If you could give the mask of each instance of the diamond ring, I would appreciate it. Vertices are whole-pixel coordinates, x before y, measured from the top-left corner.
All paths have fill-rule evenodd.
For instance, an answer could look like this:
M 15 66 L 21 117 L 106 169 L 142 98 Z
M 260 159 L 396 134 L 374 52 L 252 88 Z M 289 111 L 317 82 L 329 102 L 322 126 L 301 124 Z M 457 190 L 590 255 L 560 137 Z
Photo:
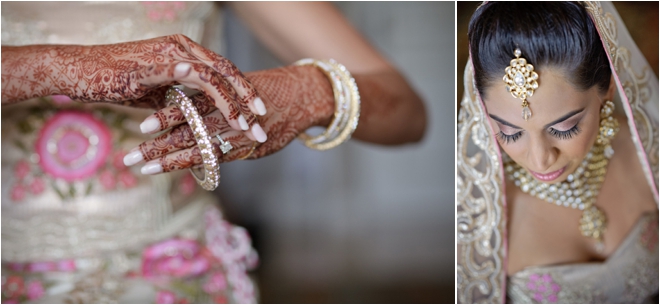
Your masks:
M 220 142 L 220 148 L 223 154 L 227 154 L 233 147 L 229 141 L 224 141 L 220 135 L 219 134 L 215 136 L 217 137 L 217 138 Z

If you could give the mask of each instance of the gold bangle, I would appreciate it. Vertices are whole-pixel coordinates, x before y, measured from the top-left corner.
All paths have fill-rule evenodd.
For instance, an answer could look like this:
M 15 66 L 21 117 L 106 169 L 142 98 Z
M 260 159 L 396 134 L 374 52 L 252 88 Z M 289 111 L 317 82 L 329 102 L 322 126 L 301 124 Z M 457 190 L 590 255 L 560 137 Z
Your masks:
M 259 143 L 255 141 L 252 146 L 249 152 L 244 156 L 238 158 L 237 160 L 244 160 L 251 156 L 255 150 L 258 144 Z
M 214 190 L 219 185 L 220 173 L 217 158 L 213 151 L 213 147 L 211 143 L 211 139 L 201 117 L 198 113 L 191 101 L 182 91 L 177 88 L 173 87 L 166 92 L 166 100 L 169 104 L 174 104 L 180 108 L 193 132 L 195 139 L 200 150 L 203 162 L 204 177 L 200 179 L 192 167 L 190 170 L 197 182 L 203 188 L 210 191 Z
M 348 140 L 356 129 L 360 114 L 360 98 L 358 89 L 354 79 L 346 68 L 332 59 L 325 61 L 310 59 L 303 59 L 296 62 L 295 65 L 312 65 L 320 69 L 329 79 L 332 86 L 335 99 L 335 112 L 333 120 L 326 130 L 319 136 L 312 137 L 305 133 L 300 134 L 299 137 L 304 143 L 308 147 L 319 150 L 326 150 L 337 146 Z

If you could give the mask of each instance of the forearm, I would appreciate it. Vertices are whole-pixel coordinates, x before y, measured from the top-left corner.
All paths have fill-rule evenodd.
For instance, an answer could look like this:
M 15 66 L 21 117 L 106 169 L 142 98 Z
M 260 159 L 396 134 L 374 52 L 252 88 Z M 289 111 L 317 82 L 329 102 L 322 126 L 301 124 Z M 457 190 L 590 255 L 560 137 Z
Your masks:
M 77 74 L 75 69 L 69 72 L 61 60 L 56 60 L 57 54 L 67 54 L 72 57 L 77 56 L 86 52 L 86 48 L 81 46 L 30 45 L 17 47 L 2 46 L 2 104 L 14 103 L 36 97 L 61 94 L 67 94 L 73 83 L 71 76 Z
M 358 126 L 352 137 L 362 141 L 386 145 L 393 145 L 419 141 L 423 136 L 426 125 L 426 116 L 424 106 L 421 100 L 402 77 L 396 71 L 392 70 L 380 73 L 364 75 L 354 75 L 361 98 L 361 113 Z M 317 68 L 309 66 L 299 67 L 290 66 L 283 68 L 247 73 L 248 78 L 259 92 L 260 97 L 272 107 L 283 108 L 287 105 L 297 108 L 290 111 L 295 117 L 289 117 L 283 120 L 295 125 L 296 131 L 304 130 L 312 126 L 328 126 L 332 120 L 335 109 L 335 101 L 331 85 L 326 75 Z M 266 119 L 272 121 L 268 113 Z
M 367 142 L 386 145 L 394 145 L 420 141 L 423 137 L 426 127 L 426 114 L 423 102 L 401 75 L 395 69 L 372 74 L 358 74 L 354 75 L 361 99 L 361 113 L 358 126 L 353 135 L 354 138 Z

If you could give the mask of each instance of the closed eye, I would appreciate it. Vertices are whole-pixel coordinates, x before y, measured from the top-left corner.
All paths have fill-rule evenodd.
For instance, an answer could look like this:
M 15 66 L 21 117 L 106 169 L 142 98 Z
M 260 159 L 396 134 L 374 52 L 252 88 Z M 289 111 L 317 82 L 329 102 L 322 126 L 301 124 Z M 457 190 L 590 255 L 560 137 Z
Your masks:
M 500 130 L 497 134 L 498 138 L 500 138 L 500 140 L 506 144 L 510 143 L 509 142 L 509 141 L 514 142 L 518 140 L 522 135 L 523 131 L 520 131 L 511 135 L 506 134 L 501 131 Z
M 576 135 L 581 131 L 577 124 L 571 128 L 565 131 L 563 131 L 553 128 L 552 127 L 548 129 L 548 132 L 553 136 L 559 139 L 565 140 L 570 139 Z

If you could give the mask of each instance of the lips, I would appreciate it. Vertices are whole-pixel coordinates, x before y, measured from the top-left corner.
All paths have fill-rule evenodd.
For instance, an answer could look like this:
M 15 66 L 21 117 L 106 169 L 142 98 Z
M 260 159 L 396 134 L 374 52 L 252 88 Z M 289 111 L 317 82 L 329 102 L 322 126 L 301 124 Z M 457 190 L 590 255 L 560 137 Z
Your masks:
M 560 169 L 559 170 L 544 174 L 531 171 L 529 172 L 537 179 L 545 182 L 549 182 L 554 180 L 558 178 L 565 171 L 566 167 L 564 167 Z

